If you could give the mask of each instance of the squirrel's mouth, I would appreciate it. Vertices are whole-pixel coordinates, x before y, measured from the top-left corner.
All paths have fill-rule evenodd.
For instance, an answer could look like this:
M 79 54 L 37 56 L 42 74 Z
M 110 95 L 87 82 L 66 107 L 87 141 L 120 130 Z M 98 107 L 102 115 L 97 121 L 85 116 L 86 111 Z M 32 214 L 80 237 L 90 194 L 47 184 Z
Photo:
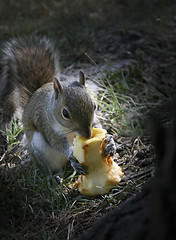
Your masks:
M 76 132 L 79 133 L 77 134 L 83 137 L 89 139 L 87 138 L 91 138 L 92 134 L 92 128 L 89 128 L 91 129 L 87 129 L 86 131 L 80 131 Z

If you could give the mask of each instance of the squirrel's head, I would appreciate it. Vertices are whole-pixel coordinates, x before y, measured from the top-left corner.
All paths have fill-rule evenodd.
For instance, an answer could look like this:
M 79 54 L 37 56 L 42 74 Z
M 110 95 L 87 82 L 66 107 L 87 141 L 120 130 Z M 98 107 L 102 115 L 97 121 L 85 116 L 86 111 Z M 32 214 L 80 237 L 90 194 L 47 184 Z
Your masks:
M 54 87 L 54 94 L 55 98 L 54 103 L 54 115 L 57 121 L 67 128 L 68 128 L 72 131 L 86 138 L 91 138 L 93 120 L 94 112 L 94 104 L 91 98 L 86 91 L 85 84 L 85 78 L 83 72 L 81 71 L 80 73 L 79 82 L 75 82 L 68 84 L 70 85 L 61 84 L 61 83 L 55 76 L 53 85 Z

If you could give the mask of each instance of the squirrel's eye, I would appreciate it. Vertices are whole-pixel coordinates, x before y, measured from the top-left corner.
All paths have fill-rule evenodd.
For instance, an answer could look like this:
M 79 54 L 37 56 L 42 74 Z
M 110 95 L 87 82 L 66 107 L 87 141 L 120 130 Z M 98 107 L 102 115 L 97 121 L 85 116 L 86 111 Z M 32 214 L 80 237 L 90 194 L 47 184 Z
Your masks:
M 67 109 L 65 108 L 62 109 L 62 114 L 65 119 L 70 119 L 70 115 Z

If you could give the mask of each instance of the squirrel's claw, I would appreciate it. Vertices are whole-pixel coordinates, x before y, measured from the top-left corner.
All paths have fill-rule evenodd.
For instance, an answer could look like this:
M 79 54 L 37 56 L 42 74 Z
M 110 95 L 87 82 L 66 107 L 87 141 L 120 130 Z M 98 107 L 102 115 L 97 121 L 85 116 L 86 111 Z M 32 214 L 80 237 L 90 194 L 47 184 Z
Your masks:
M 104 154 L 106 156 L 110 155 L 108 156 L 114 156 L 116 152 L 116 146 L 114 141 L 113 136 L 108 134 L 105 139 L 106 147 L 105 145 Z
M 68 159 L 70 162 L 72 167 L 76 172 L 80 174 L 85 175 L 87 172 L 84 166 L 78 162 L 78 160 L 72 155 L 70 155 Z

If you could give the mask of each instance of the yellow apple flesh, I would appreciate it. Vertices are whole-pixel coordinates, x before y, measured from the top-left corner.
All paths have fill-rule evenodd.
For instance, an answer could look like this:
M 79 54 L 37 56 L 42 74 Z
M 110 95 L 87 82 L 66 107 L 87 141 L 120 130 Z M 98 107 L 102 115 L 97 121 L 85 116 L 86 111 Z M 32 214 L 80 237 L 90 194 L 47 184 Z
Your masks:
M 79 191 L 80 192 L 85 195 L 94 196 L 101 195 L 109 192 L 113 186 L 117 185 L 121 180 L 123 173 L 121 169 L 115 161 L 109 156 L 104 157 L 104 149 L 106 145 L 105 139 L 107 131 L 103 129 L 93 128 L 91 138 L 87 139 L 80 136 L 76 136 L 74 140 L 74 152 L 73 154 L 80 164 L 84 165 L 88 173 L 84 175 L 80 175 L 77 181 L 76 186 Z

